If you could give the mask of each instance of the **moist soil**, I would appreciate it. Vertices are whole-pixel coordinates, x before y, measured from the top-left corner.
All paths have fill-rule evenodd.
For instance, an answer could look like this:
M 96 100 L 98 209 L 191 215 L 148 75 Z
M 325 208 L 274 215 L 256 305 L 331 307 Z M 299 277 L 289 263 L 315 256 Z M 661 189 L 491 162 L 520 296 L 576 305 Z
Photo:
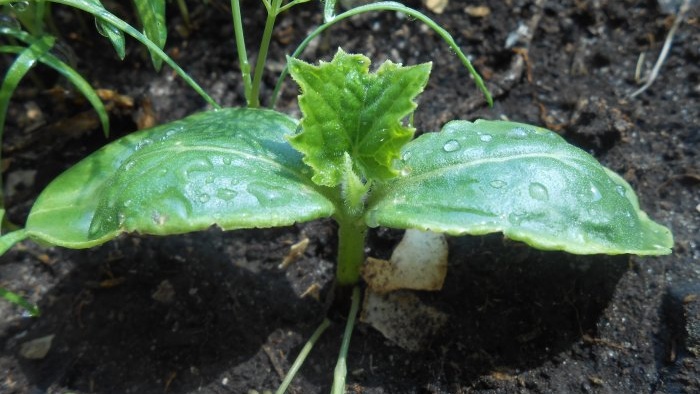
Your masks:
M 348 393 L 536 393 L 540 392 L 665 393 L 700 392 L 700 159 L 700 23 L 697 2 L 677 29 L 667 57 L 652 87 L 633 98 L 628 97 L 650 72 L 676 17 L 654 1 L 510 1 L 473 3 L 452 1 L 441 15 L 410 2 L 443 25 L 470 56 L 496 98 L 494 107 L 487 106 L 463 67 L 437 35 L 414 20 L 395 13 L 371 14 L 343 22 L 312 43 L 301 57 L 308 61 L 329 60 L 337 48 L 368 55 L 376 65 L 388 59 L 405 64 L 433 61 L 433 72 L 413 121 L 420 131 L 437 131 L 448 119 L 507 119 L 546 126 L 591 153 L 633 185 L 647 214 L 674 231 L 675 245 L 672 255 L 655 258 L 627 256 L 579 256 L 535 250 L 497 235 L 450 238 L 449 270 L 443 291 L 418 293 L 421 301 L 447 314 L 447 323 L 420 352 L 403 350 L 367 324 L 357 324 L 348 353 Z M 337 239 L 333 221 L 322 220 L 286 228 L 225 232 L 217 230 L 167 237 L 128 235 L 90 250 L 67 250 L 23 242 L 0 258 L 0 284 L 38 303 L 43 315 L 31 319 L 9 303 L 0 303 L 0 393 L 262 393 L 276 388 L 307 339 L 327 315 L 333 323 L 318 342 L 288 392 L 297 393 L 329 392 L 345 321 L 342 311 L 330 305 Z M 64 81 L 46 69 L 39 68 L 21 84 L 11 104 L 3 149 L 6 204 L 11 221 L 22 224 L 37 194 L 59 173 L 105 143 L 92 110 Z M 164 123 L 207 108 L 206 103 L 167 68 L 156 73 L 142 47 L 128 40 L 126 61 L 118 61 L 107 41 L 95 33 L 91 18 L 56 5 L 53 17 L 61 37 L 60 55 L 72 62 L 95 87 L 107 89 L 113 139 L 147 125 Z M 170 4 L 168 52 L 224 107 L 244 104 L 228 2 L 190 3 L 192 26 L 188 30 L 175 6 Z M 267 100 L 286 57 L 321 20 L 321 6 L 315 2 L 295 7 L 279 19 L 263 84 L 262 99 Z M 369 233 L 367 255 L 387 258 L 402 232 L 378 228 Z M 259 42 L 265 15 L 258 1 L 243 2 L 248 45 Z M 20 354 L 23 343 L 53 334 L 50 351 L 41 359 L 28 359 Z M 297 86 L 288 80 L 276 109 L 298 117 Z M 278 267 L 293 245 L 306 237 L 310 244 L 301 257 L 285 270 Z M 118 15 L 135 22 L 129 5 L 106 2 Z

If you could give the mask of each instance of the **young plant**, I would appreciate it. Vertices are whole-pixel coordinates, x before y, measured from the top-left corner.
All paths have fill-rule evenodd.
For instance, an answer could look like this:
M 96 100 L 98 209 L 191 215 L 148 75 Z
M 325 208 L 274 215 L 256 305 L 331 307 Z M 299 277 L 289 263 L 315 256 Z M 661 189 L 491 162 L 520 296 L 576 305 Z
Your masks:
M 124 233 L 163 235 L 200 231 L 215 225 L 225 230 L 282 226 L 329 217 L 338 223 L 337 285 L 342 288 L 353 287 L 352 311 L 356 311 L 360 296 L 357 290 L 368 228 L 380 226 L 441 232 L 453 235 L 479 235 L 496 232 L 543 250 L 560 250 L 581 254 L 593 253 L 655 255 L 668 254 L 673 243 L 671 231 L 647 218 L 629 184 L 581 149 L 572 146 L 554 132 L 522 123 L 480 120 L 473 122 L 458 120 L 447 123 L 440 132 L 424 134 L 414 139 L 415 128 L 405 123 L 417 107 L 415 100 L 428 82 L 431 63 L 403 67 L 388 61 L 371 73 L 369 58 L 338 51 L 333 60 L 316 66 L 288 57 L 289 72 L 301 88 L 299 103 L 303 116 L 301 121 L 274 110 L 256 108 L 258 66 L 253 77 L 241 58 L 248 108 L 228 108 L 199 113 L 174 122 L 128 135 L 103 147 L 55 179 L 38 197 L 23 229 L 0 237 L 0 252 L 25 239 L 71 248 L 89 248 L 106 242 Z M 342 351 L 333 392 L 342 392 L 345 360 Z M 264 3 L 274 15 L 301 1 L 282 6 L 279 0 Z M 395 2 L 366 5 L 395 10 L 407 8 Z M 329 21 L 312 34 L 317 34 L 348 13 L 335 17 L 328 11 Z M 354 313 L 348 323 L 343 348 L 347 350 Z M 99 13 L 100 19 L 120 26 L 109 14 Z M 76 0 L 55 0 L 93 9 Z M 233 0 L 234 21 L 241 18 Z M 460 50 L 462 62 L 471 66 Z M 160 54 L 156 45 L 148 48 Z M 239 45 L 239 57 L 246 49 Z
M 576 253 L 659 255 L 669 253 L 673 243 L 670 231 L 646 217 L 628 183 L 583 151 L 571 145 L 552 131 L 521 123 L 480 120 L 472 122 L 458 120 L 447 123 L 440 132 L 413 137 L 415 130 L 403 122 L 416 108 L 414 100 L 426 85 L 431 67 L 430 63 L 404 67 L 388 61 L 371 74 L 369 58 L 338 51 L 332 61 L 315 66 L 289 58 L 290 72 L 303 90 L 298 103 L 304 115 L 300 122 L 284 114 L 267 109 L 233 108 L 206 112 L 119 139 L 97 151 L 55 179 L 38 198 L 29 215 L 25 228 L 0 238 L 9 244 L 28 237 L 40 242 L 71 248 L 87 248 L 106 242 L 123 233 L 166 235 L 201 230 L 215 225 L 225 230 L 282 226 L 331 216 L 338 224 L 337 286 L 356 286 L 363 261 L 365 236 L 369 227 L 410 228 L 457 235 L 501 232 L 510 238 L 543 250 L 560 250 Z M 343 351 L 338 366 L 337 392 L 341 392 L 345 364 Z M 357 310 L 358 295 L 354 290 L 353 310 Z M 349 344 L 349 326 L 343 348 Z

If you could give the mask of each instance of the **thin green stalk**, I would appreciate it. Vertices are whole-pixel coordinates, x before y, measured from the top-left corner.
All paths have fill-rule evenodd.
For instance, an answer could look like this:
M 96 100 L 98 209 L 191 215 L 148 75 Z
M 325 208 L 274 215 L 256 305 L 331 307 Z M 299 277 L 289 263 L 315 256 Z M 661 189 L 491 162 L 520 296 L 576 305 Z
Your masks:
M 291 56 L 293 58 L 298 58 L 311 41 L 317 36 L 336 23 L 353 16 L 364 13 L 376 11 L 398 11 L 410 16 L 424 23 L 438 34 L 448 45 L 455 53 L 472 76 L 477 86 L 482 92 L 489 106 L 493 104 L 493 99 L 484 82 L 469 60 L 448 32 L 431 19 L 422 13 L 418 11 L 399 3 L 387 1 L 389 2 L 378 2 L 354 8 L 336 16 L 318 27 L 308 35 Z M 286 77 L 288 73 L 288 64 L 282 72 L 276 84 L 269 107 L 274 108 L 282 82 Z
M 106 10 L 84 1 L 70 0 L 41 0 L 67 5 L 74 8 L 82 10 L 91 14 L 95 17 L 111 24 L 131 36 L 145 46 L 159 57 L 167 64 L 196 92 L 213 107 L 217 109 L 222 107 L 198 85 L 179 65 L 154 43 L 143 34 L 125 22 Z M 12 3 L 11 2 L 15 0 L 0 0 L 0 5 Z
M 365 259 L 364 247 L 367 230 L 367 225 L 360 218 L 350 217 L 338 220 L 339 226 L 338 234 L 339 238 L 336 279 L 338 286 L 344 287 L 356 284 L 359 280 L 361 266 Z
M 279 388 L 276 392 L 276 394 L 284 394 L 291 383 L 296 374 L 300 369 L 309 353 L 317 341 L 323 333 L 330 325 L 330 320 L 326 317 L 309 339 L 300 352 Z
M 354 328 L 356 316 L 359 309 L 360 297 L 360 291 L 359 287 L 355 286 L 352 294 L 350 311 L 348 315 L 348 320 L 345 329 L 337 363 L 334 372 L 334 377 L 331 394 L 345 394 L 345 385 L 347 373 L 347 355 L 350 343 L 352 332 Z
M 185 25 L 188 30 L 192 28 L 189 12 L 187 5 L 184 0 L 177 0 L 177 4 L 181 15 L 183 18 L 184 23 L 185 21 Z
M 10 302 L 15 304 L 25 309 L 32 317 L 36 317 L 40 316 L 40 311 L 37 306 L 32 304 L 19 295 L 3 288 L 0 288 L 0 298 L 3 298 Z
M 275 22 L 281 6 L 282 0 L 273 0 L 271 8 L 268 13 L 264 30 L 260 45 L 259 51 L 253 76 L 252 89 L 248 105 L 255 108 L 260 106 L 260 101 L 259 97 L 260 91 L 260 86 L 264 69 Z
M 251 68 L 247 56 L 247 52 L 245 44 L 239 0 L 231 0 L 232 15 L 234 28 L 234 36 L 236 41 L 237 51 L 244 87 L 244 93 L 248 107 L 252 107 L 252 93 Z

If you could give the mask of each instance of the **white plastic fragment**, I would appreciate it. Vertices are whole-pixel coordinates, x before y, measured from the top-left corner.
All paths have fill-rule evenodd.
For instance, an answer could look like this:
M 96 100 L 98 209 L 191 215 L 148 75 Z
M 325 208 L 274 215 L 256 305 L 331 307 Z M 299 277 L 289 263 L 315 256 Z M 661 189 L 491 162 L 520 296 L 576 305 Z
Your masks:
M 377 293 L 384 293 L 400 289 L 425 290 L 440 290 L 443 285 L 447 270 L 448 246 L 444 234 L 408 229 L 403 238 L 394 251 L 389 261 L 371 258 L 367 259 L 362 271 L 362 277 L 371 289 Z
M 22 357 L 26 359 L 34 359 L 32 360 L 43 359 L 47 355 L 51 348 L 53 339 L 56 336 L 52 334 L 42 337 L 23 343 L 20 347 L 19 352 Z
M 420 300 L 414 293 L 407 291 L 397 291 L 383 295 L 377 294 L 367 289 L 365 296 L 360 320 L 370 325 L 379 331 L 388 339 L 397 345 L 409 351 L 419 351 L 424 349 L 430 344 L 431 340 L 439 330 L 447 322 L 448 316 L 435 308 L 424 304 Z

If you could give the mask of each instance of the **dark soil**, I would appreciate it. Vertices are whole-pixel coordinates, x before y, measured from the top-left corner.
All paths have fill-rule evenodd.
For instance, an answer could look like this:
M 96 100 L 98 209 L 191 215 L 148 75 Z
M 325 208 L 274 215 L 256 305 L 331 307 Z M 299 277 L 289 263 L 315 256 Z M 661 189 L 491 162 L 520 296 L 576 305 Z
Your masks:
M 441 16 L 425 11 L 448 29 L 482 72 L 495 95 L 495 106 L 487 107 L 457 59 L 433 32 L 396 13 L 364 16 L 341 24 L 304 52 L 306 61 L 328 60 L 337 47 L 366 54 L 377 64 L 387 59 L 408 64 L 433 60 L 433 73 L 414 120 L 420 130 L 437 130 L 449 119 L 504 118 L 547 126 L 596 156 L 604 164 L 624 176 L 638 192 L 643 209 L 674 232 L 676 244 L 672 255 L 658 258 L 579 256 L 534 250 L 499 236 L 450 238 L 450 265 L 446 284 L 441 292 L 420 294 L 423 301 L 450 315 L 448 322 L 426 351 L 408 352 L 390 343 L 376 330 L 360 323 L 354 332 L 349 355 L 348 391 L 356 393 L 569 392 L 626 393 L 700 393 L 700 162 L 700 22 L 697 2 L 678 30 L 657 82 L 634 99 L 627 96 L 639 86 L 634 73 L 642 53 L 642 77 L 650 72 L 674 19 L 652 1 L 488 1 L 489 16 L 473 16 L 464 9 L 470 3 L 453 0 Z M 325 316 L 334 273 L 335 226 L 328 220 L 279 229 L 223 232 L 217 230 L 165 238 L 126 236 L 95 249 L 74 251 L 22 243 L 0 258 L 0 284 L 38 303 L 43 315 L 26 319 L 16 307 L 0 302 L 0 393 L 252 393 L 274 390 L 309 336 Z M 63 95 L 65 82 L 44 69 L 22 84 L 11 106 L 4 144 L 6 192 L 10 219 L 21 224 L 38 192 L 56 175 L 105 142 L 89 108 L 76 94 Z M 205 103 L 167 68 L 155 73 L 142 48 L 130 40 L 126 61 L 119 62 L 106 41 L 94 33 L 91 19 L 57 6 L 53 11 L 66 47 L 72 48 L 78 68 L 92 84 L 135 99 L 133 106 L 112 103 L 113 139 L 151 121 L 162 123 L 205 109 Z M 243 104 L 228 2 L 209 1 L 209 9 L 190 1 L 195 27 L 185 38 L 180 15 L 172 4 L 168 50 L 223 106 Z M 314 349 L 289 392 L 328 393 L 344 324 L 343 316 L 332 312 L 333 323 Z M 285 57 L 322 18 L 317 2 L 293 8 L 279 20 L 262 96 L 267 99 Z M 370 234 L 368 255 L 387 256 L 401 235 L 395 230 L 377 229 Z M 244 2 L 249 46 L 258 41 L 265 15 L 258 1 Z M 28 360 L 19 355 L 23 342 L 55 334 L 50 352 L 41 360 Z M 308 236 L 311 245 L 297 262 L 284 271 L 277 267 L 291 245 Z M 289 81 L 277 109 L 296 115 L 296 86 Z M 522 24 L 532 31 L 506 49 L 506 40 Z M 321 287 L 317 297 L 301 295 L 314 283 Z M 124 4 L 116 12 L 130 19 L 130 9 Z

